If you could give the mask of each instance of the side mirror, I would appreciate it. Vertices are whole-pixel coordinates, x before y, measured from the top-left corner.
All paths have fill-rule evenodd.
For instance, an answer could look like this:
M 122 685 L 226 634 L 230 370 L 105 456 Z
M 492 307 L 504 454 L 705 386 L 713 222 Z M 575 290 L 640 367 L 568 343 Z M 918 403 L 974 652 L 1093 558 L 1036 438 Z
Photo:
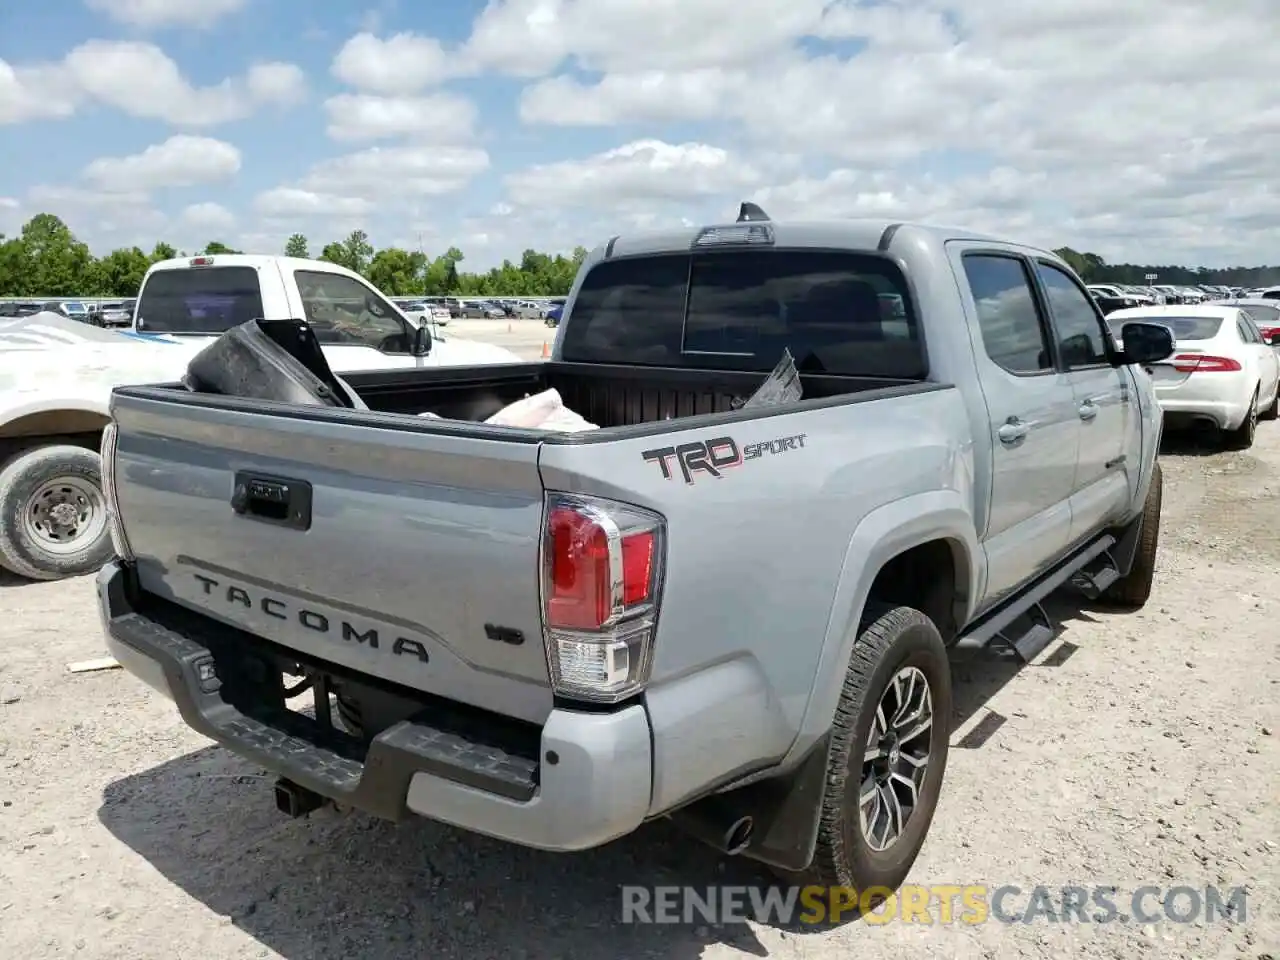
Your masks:
M 422 357 L 430 354 L 432 341 L 430 325 L 425 320 L 415 327 L 412 335 L 411 354 L 416 357 Z
M 1155 363 L 1166 359 L 1173 354 L 1175 347 L 1173 335 L 1167 327 L 1159 324 L 1136 322 L 1125 323 L 1122 327 L 1121 339 L 1123 344 L 1123 362 L 1127 364 L 1146 364 Z
M 1264 338 L 1265 342 L 1273 346 L 1280 346 L 1280 329 L 1269 332 Z

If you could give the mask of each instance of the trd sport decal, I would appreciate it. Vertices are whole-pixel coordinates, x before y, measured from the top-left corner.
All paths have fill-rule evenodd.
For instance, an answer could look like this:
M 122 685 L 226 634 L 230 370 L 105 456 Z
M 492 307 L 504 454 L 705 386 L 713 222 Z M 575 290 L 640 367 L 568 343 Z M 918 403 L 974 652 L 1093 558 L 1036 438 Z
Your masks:
M 672 461 L 676 464 L 685 483 L 694 484 L 696 474 L 703 473 L 718 479 L 724 476 L 724 471 L 740 466 L 746 461 L 756 459 L 766 454 L 773 455 L 804 448 L 806 435 L 800 434 L 767 441 L 747 444 L 740 448 L 734 438 L 726 436 L 703 441 L 693 441 L 673 446 L 643 451 L 642 458 L 647 462 L 656 462 L 664 478 L 673 478 Z

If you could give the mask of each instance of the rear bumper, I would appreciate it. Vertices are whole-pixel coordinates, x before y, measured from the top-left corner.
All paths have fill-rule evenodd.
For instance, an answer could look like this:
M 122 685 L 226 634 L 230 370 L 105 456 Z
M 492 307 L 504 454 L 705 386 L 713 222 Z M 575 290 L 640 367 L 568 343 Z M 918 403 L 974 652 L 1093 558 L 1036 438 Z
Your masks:
M 1161 411 L 1172 426 L 1188 425 L 1198 422 L 1209 422 L 1221 429 L 1234 429 L 1242 424 L 1248 410 L 1248 402 L 1240 404 L 1228 401 L 1195 399 L 1173 399 L 1167 400 L 1160 398 Z
M 1179 384 L 1162 387 L 1157 383 L 1155 390 L 1156 397 L 1163 413 L 1174 424 L 1196 421 L 1210 421 L 1221 429 L 1233 429 L 1243 423 L 1251 400 L 1252 384 L 1234 374 L 1215 374 L 1198 375 L 1213 378 L 1207 381 L 1196 381 L 1194 374 Z
M 127 671 L 174 701 L 187 725 L 248 760 L 334 801 L 395 821 L 412 812 L 480 833 L 538 849 L 569 851 L 593 848 L 632 831 L 645 819 L 649 807 L 653 772 L 650 727 L 644 707 L 632 706 L 606 714 L 554 709 L 542 729 L 539 756 L 518 756 L 460 733 L 410 721 L 399 722 L 374 738 L 367 752 L 316 734 L 316 724 L 288 711 L 262 712 L 229 702 L 217 672 L 219 627 L 209 622 L 207 631 L 180 631 L 134 609 L 128 569 L 117 561 L 103 568 L 96 581 L 107 648 Z

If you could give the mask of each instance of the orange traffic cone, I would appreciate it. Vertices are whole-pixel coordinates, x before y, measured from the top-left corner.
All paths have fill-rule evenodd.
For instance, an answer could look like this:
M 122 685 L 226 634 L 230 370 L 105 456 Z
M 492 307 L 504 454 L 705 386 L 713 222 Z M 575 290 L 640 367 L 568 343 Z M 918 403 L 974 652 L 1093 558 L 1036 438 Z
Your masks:
M 542 351 L 541 356 L 542 359 L 548 359 L 550 355 L 548 343 L 544 340 L 542 347 Z

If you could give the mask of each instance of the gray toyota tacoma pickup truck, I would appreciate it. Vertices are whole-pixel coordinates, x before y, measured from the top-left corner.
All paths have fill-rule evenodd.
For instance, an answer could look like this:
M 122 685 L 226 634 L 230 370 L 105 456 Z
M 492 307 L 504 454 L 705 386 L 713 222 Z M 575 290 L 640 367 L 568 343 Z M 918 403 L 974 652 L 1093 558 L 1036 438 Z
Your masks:
M 860 889 L 900 886 L 924 841 L 942 786 L 952 714 L 949 646 L 999 644 L 1029 660 L 1054 636 L 1040 600 L 1070 580 L 1093 596 L 1141 607 L 1151 590 L 1160 515 L 1160 413 L 1145 369 L 1173 351 L 1167 328 L 1134 322 L 1114 341 L 1083 283 L 1052 253 L 961 230 L 883 221 L 773 222 L 748 203 L 736 223 L 615 238 L 592 252 L 579 270 L 548 362 L 343 375 L 364 405 L 340 402 L 323 386 L 290 401 L 206 391 L 194 382 L 116 388 L 102 457 L 118 557 L 98 575 L 101 615 L 111 652 L 127 670 L 174 701 L 188 725 L 278 776 L 276 803 L 297 815 L 330 801 L 396 821 L 413 813 L 530 847 L 561 852 L 593 848 L 666 816 L 721 850 L 758 859 L 788 878 Z M 564 434 L 482 423 L 505 404 L 550 387 L 600 429 Z M 804 396 L 775 406 L 744 405 L 786 350 L 794 357 Z

